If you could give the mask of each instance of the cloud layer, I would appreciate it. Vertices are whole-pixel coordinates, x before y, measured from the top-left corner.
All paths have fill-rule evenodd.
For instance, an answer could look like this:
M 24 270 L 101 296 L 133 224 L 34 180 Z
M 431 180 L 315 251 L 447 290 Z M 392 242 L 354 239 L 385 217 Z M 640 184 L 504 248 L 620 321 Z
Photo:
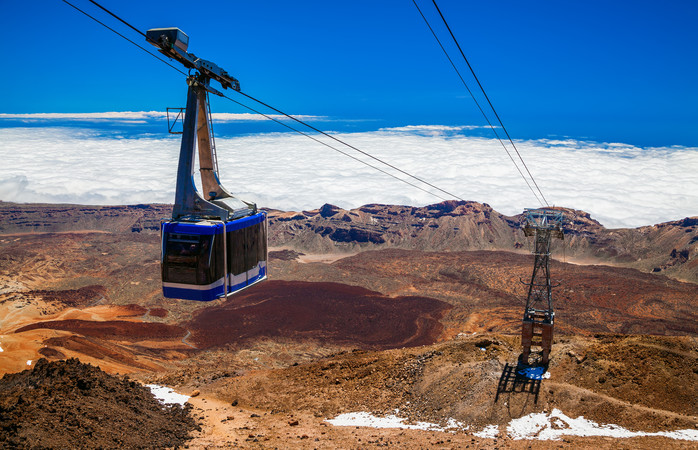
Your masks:
M 43 127 L 39 128 L 0 128 L 0 199 L 4 201 L 95 204 L 169 203 L 173 201 L 179 144 L 178 137 L 107 138 L 90 129 Z M 698 171 L 698 148 L 673 147 L 657 148 L 640 148 L 622 144 L 603 144 L 570 140 L 518 141 L 517 146 L 549 203 L 584 210 L 608 227 L 634 227 L 698 215 L 698 193 L 695 176 Z M 421 205 L 438 202 L 439 198 L 411 187 L 302 136 L 282 133 L 268 133 L 216 140 L 222 181 L 229 190 L 262 206 L 287 210 L 314 209 L 327 202 L 348 208 L 370 203 Z M 497 140 L 461 135 L 462 127 L 410 126 L 369 132 L 338 134 L 339 138 L 465 199 L 488 203 L 503 214 L 518 214 L 526 207 L 540 206 Z M 335 142 L 323 139 L 344 151 L 352 152 Z M 358 154 L 361 160 L 377 163 Z
M 135 122 L 139 123 L 149 121 L 153 121 L 166 119 L 167 115 L 166 111 L 123 111 L 117 112 L 77 113 L 0 113 L 0 121 L 5 120 L 21 121 L 31 123 L 50 123 L 54 121 L 85 122 L 101 122 L 105 121 L 118 122 Z M 269 119 L 261 115 L 250 113 L 212 113 L 213 120 L 219 122 L 256 121 L 265 121 Z M 325 118 L 320 116 L 302 115 L 296 115 L 295 117 L 301 120 L 324 120 Z M 285 116 L 271 114 L 268 116 L 278 120 L 288 120 Z

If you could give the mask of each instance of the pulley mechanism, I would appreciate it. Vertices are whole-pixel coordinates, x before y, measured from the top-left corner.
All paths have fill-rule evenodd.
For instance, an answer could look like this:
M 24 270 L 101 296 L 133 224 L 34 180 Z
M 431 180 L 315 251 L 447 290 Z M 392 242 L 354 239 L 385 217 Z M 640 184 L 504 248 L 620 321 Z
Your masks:
M 191 53 L 187 53 L 189 38 L 184 32 L 177 28 L 156 28 L 146 31 L 146 37 L 149 42 L 158 48 L 161 53 L 168 57 L 176 60 L 182 64 L 187 68 L 196 70 L 207 78 L 216 80 L 225 89 L 231 88 L 240 92 L 240 86 L 238 80 L 231 76 L 224 70 L 211 61 L 204 60 Z

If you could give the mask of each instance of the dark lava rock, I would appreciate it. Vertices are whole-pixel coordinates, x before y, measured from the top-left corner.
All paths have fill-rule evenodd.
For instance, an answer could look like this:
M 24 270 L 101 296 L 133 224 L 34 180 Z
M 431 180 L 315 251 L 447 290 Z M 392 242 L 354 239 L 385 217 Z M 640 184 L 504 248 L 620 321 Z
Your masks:
M 200 310 L 193 319 L 185 325 L 191 332 L 191 340 L 202 350 L 262 338 L 281 338 L 308 339 L 367 349 L 383 349 L 424 345 L 434 343 L 444 330 L 440 320 L 451 308 L 449 304 L 433 298 L 409 296 L 388 297 L 361 287 L 335 283 L 321 283 L 271 280 L 256 286 L 219 305 Z
M 82 363 L 74 358 L 63 361 L 49 362 L 42 357 L 33 368 L 19 373 L 5 375 L 0 381 L 0 448 L 152 448 L 181 447 L 189 438 L 189 432 L 200 429 L 190 414 L 191 406 L 163 405 L 156 400 L 148 388 L 125 377 L 118 377 L 107 374 L 97 367 Z
M 337 214 L 340 210 L 340 208 L 336 206 L 329 204 L 325 204 L 320 208 L 319 212 L 321 216 L 325 218 L 333 216 Z
M 698 226 L 698 217 L 687 217 L 680 221 L 680 226 L 685 227 L 689 227 Z
M 293 250 L 283 249 L 285 250 L 273 251 L 269 251 L 268 255 L 269 259 L 274 259 L 286 261 L 290 261 L 298 259 L 298 257 L 305 254 L 301 252 L 297 252 Z
M 335 242 L 354 242 L 363 243 L 370 242 L 376 244 L 381 244 L 385 242 L 384 238 L 379 233 L 357 228 L 346 229 L 338 228 L 328 237 Z

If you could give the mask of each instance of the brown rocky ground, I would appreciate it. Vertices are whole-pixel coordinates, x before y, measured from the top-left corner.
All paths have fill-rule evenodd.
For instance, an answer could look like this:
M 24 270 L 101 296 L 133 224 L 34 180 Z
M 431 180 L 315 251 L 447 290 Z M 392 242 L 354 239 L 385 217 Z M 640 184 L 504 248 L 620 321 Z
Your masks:
M 270 212 L 270 241 L 278 246 L 270 251 L 270 279 L 227 300 L 202 303 L 162 299 L 159 281 L 159 218 L 169 215 L 168 206 L 96 207 L 0 204 L 0 300 L 0 374 L 18 372 L 42 357 L 54 362 L 77 356 L 109 373 L 128 373 L 135 378 L 174 386 L 186 393 L 201 391 L 192 401 L 203 427 L 189 444 L 195 447 L 219 446 L 337 448 L 379 446 L 464 448 L 497 446 L 507 448 L 549 447 L 552 443 L 479 438 L 471 432 L 525 414 L 558 408 L 568 414 L 647 431 L 696 427 L 698 285 L 673 279 L 698 280 L 695 260 L 698 224 L 689 219 L 632 230 L 606 230 L 582 212 L 568 211 L 566 247 L 557 247 L 550 271 L 561 286 L 554 291 L 557 319 L 550 380 L 543 380 L 537 395 L 501 387 L 502 374 L 516 362 L 519 350 L 517 336 L 525 287 L 519 281 L 530 276 L 531 258 L 518 228 L 521 217 L 504 217 L 482 204 L 450 202 L 421 208 L 371 205 L 346 212 L 330 205 L 300 213 Z M 450 417 L 473 426 L 468 432 L 336 428 L 323 421 L 337 413 L 364 410 L 384 414 L 397 409 L 411 419 L 442 423 Z M 572 438 L 553 444 L 592 448 L 691 447 L 692 442 L 649 437 L 632 439 Z
M 261 371 L 241 377 L 224 377 L 209 384 L 208 388 L 214 390 L 225 400 L 275 413 L 291 414 L 303 410 L 321 417 L 332 417 L 342 412 L 367 411 L 388 414 L 397 409 L 409 418 L 444 424 L 449 417 L 479 428 L 489 424 L 504 424 L 524 414 L 557 408 L 604 423 L 614 423 L 630 428 L 654 431 L 667 426 L 671 428 L 693 428 L 698 410 L 695 400 L 698 392 L 698 340 L 683 338 L 604 335 L 589 339 L 569 338 L 558 339 L 554 347 L 556 356 L 550 364 L 551 379 L 542 381 L 539 393 L 500 391 L 497 399 L 498 384 L 506 363 L 515 364 L 519 353 L 519 340 L 506 336 L 487 334 L 461 337 L 434 345 L 378 352 L 356 350 L 333 355 L 319 361 L 277 370 Z
M 159 403 L 147 389 L 137 382 L 108 375 L 96 367 L 81 363 L 75 359 L 53 362 L 41 358 L 34 367 L 19 373 L 4 375 L 0 380 L 0 446 L 7 448 L 150 448 L 181 447 L 189 438 L 189 434 L 200 428 L 190 413 L 191 406 L 167 406 Z
M 289 259 L 274 261 L 274 277 L 279 278 L 320 282 L 339 280 L 396 296 L 420 294 L 442 300 L 454 306 L 442 320 L 451 334 L 490 331 L 518 333 L 522 306 L 525 302 L 525 286 L 520 282 L 530 277 L 532 256 L 498 251 L 452 252 L 429 252 L 389 249 L 379 251 L 370 251 L 347 257 L 330 264 L 306 263 Z M 587 266 L 552 261 L 550 271 L 559 287 L 554 289 L 555 307 L 559 325 L 556 331 L 568 334 L 587 334 L 600 332 L 690 335 L 698 335 L 698 288 L 696 284 L 677 281 L 631 269 L 592 265 Z
M 309 253 L 321 253 L 336 252 L 349 253 L 372 249 L 389 248 L 429 251 L 484 250 L 524 251 L 529 244 L 521 230 L 524 220 L 522 215 L 504 216 L 484 203 L 447 201 L 423 207 L 412 207 L 393 205 L 367 205 L 351 210 L 345 210 L 327 204 L 316 210 L 297 212 L 270 211 L 270 241 L 272 245 L 283 246 Z M 560 253 L 565 252 L 567 257 L 588 264 L 601 263 L 634 268 L 649 272 L 663 273 L 676 278 L 694 282 L 698 282 L 698 216 L 634 229 L 607 229 L 585 212 L 566 208 L 555 208 L 565 213 L 565 244 L 554 246 Z
M 200 390 L 201 395 L 192 400 L 205 418 L 203 432 L 192 441 L 193 446 L 241 446 L 255 448 L 354 448 L 373 447 L 426 448 L 558 448 L 695 448 L 695 443 L 658 437 L 619 439 L 592 437 L 568 437 L 561 441 L 515 441 L 502 434 L 496 439 L 476 437 L 473 433 L 495 423 L 502 429 L 512 419 L 531 413 L 561 409 L 572 417 L 582 416 L 603 423 L 614 423 L 632 430 L 650 431 L 698 428 L 698 341 L 694 338 L 605 335 L 586 338 L 568 337 L 556 339 L 550 368 L 551 378 L 541 382 L 533 392 L 510 384 L 502 388 L 501 379 L 508 364 L 515 364 L 519 349 L 517 338 L 489 334 L 464 336 L 434 345 L 384 351 L 342 351 L 317 360 L 280 369 L 263 369 L 196 380 L 171 373 L 155 379 L 159 382 L 174 385 L 185 391 Z M 380 416 L 394 413 L 397 408 L 401 417 L 444 425 L 452 417 L 471 427 L 468 431 L 444 432 L 330 426 L 325 420 L 345 412 L 368 411 Z M 219 361 L 217 369 L 230 366 L 230 361 Z

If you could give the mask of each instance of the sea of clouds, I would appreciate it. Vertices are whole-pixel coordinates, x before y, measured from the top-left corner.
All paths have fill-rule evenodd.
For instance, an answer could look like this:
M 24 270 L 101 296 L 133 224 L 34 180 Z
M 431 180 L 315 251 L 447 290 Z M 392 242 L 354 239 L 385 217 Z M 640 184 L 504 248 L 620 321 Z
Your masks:
M 0 128 L 0 200 L 13 202 L 102 204 L 169 203 L 173 202 L 179 146 L 178 136 L 157 135 L 110 136 L 88 127 L 60 127 L 42 126 Z M 570 139 L 517 141 L 517 147 L 550 204 L 584 210 L 609 228 L 642 226 L 698 215 L 698 148 L 675 147 L 643 148 L 622 144 L 588 142 Z M 441 201 L 438 197 L 407 185 L 303 136 L 286 133 L 264 133 L 216 139 L 222 183 L 232 192 L 261 206 L 286 210 L 314 209 L 325 203 L 351 208 L 370 203 L 400 204 L 420 206 Z M 487 203 L 505 215 L 519 214 L 524 208 L 540 206 L 498 140 L 467 135 L 468 127 L 426 126 L 407 126 L 363 132 L 335 134 L 338 138 L 464 199 Z M 320 135 L 321 140 L 372 164 L 378 163 Z M 151 113 L 130 113 L 128 117 L 106 117 L 102 120 L 148 120 Z M 381 167 L 399 177 L 406 178 L 388 167 Z

